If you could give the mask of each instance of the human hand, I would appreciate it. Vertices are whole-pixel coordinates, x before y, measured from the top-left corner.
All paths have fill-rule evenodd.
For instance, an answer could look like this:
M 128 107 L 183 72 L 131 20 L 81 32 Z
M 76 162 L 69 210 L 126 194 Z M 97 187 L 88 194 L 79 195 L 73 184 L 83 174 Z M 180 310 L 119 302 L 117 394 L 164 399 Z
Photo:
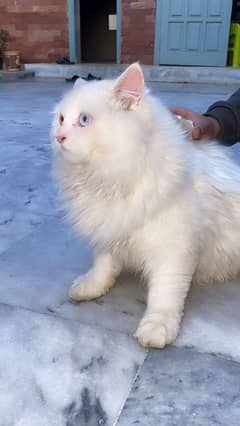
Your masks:
M 175 107 L 171 108 L 171 112 L 182 117 L 187 120 L 191 120 L 193 123 L 193 127 L 191 133 L 192 139 L 198 140 L 203 138 L 214 139 L 219 135 L 220 131 L 220 126 L 218 122 L 215 118 L 201 115 L 195 112 L 182 108 Z

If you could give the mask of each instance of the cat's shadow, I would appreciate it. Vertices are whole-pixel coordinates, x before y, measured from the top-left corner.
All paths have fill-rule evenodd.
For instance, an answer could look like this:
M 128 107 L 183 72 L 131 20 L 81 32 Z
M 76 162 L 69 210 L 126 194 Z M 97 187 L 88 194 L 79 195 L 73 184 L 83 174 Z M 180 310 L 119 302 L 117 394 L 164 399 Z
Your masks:
M 114 285 L 105 296 L 102 297 L 98 300 L 102 300 L 114 302 L 118 304 L 123 303 L 123 307 L 125 302 L 130 302 L 134 303 L 136 301 L 144 306 L 146 304 L 147 296 L 147 286 L 145 281 L 140 274 L 136 273 L 132 273 L 128 271 L 123 271 L 117 279 Z
M 240 298 L 240 275 L 233 281 L 222 283 L 216 283 L 209 285 L 192 284 L 186 299 L 184 313 L 185 323 L 195 320 L 196 322 L 199 318 L 207 322 L 208 318 L 224 321 L 232 321 L 232 318 L 238 316 L 239 311 L 238 307 Z M 113 303 L 118 305 L 122 305 L 123 309 L 124 309 L 135 304 L 141 305 L 140 311 L 144 312 L 147 300 L 147 284 L 140 274 L 135 274 L 128 272 L 122 272 L 114 286 L 107 295 L 101 298 L 106 303 Z
M 180 329 L 180 337 L 188 336 L 191 331 L 202 327 L 207 330 L 208 324 L 221 324 L 223 321 L 230 329 L 234 320 L 236 324 L 240 318 L 239 304 L 240 294 L 240 276 L 235 281 L 220 284 L 204 285 L 192 284 L 186 299 L 182 326 Z M 135 326 L 142 316 L 146 308 L 147 294 L 147 284 L 141 275 L 125 271 L 121 273 L 116 282 L 106 295 L 91 302 L 81 302 L 79 308 L 89 311 L 95 312 L 94 306 L 98 305 L 98 314 L 105 315 L 106 309 L 111 317 L 111 323 L 118 323 L 120 314 L 124 316 L 124 320 L 132 318 L 130 330 L 133 331 Z M 73 304 L 79 305 L 78 302 Z

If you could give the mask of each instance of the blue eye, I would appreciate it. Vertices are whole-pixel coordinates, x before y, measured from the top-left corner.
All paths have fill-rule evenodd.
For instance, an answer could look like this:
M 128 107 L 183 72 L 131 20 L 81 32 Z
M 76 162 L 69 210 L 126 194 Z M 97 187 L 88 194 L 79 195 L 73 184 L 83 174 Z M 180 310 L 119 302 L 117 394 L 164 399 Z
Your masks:
M 91 116 L 85 113 L 81 113 L 79 117 L 79 125 L 82 127 L 86 127 L 90 124 L 92 120 Z

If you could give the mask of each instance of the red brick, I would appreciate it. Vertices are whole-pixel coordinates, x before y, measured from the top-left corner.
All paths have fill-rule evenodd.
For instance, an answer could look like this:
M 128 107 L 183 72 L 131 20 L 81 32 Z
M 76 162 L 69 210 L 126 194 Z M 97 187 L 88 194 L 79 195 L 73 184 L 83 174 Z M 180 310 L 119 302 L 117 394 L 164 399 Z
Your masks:
M 155 8 L 156 6 L 155 0 L 137 0 L 133 1 L 130 1 L 130 8 L 135 9 L 142 9 Z

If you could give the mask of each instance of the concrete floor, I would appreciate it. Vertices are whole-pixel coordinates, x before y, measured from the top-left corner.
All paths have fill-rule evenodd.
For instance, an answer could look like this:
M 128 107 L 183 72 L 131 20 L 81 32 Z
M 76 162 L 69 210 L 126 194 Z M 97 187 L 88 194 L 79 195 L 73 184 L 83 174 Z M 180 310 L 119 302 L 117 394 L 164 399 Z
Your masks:
M 0 426 L 64 426 L 129 425 L 193 426 L 239 426 L 240 422 L 240 363 L 240 284 L 236 281 L 220 287 L 193 288 L 188 298 L 182 330 L 176 344 L 161 351 L 155 350 L 146 351 L 138 346 L 132 335 L 144 310 L 141 290 L 131 276 L 122 276 L 112 291 L 105 297 L 95 302 L 78 304 L 69 303 L 67 294 L 72 279 L 89 268 L 92 260 L 90 247 L 85 239 L 76 237 L 66 222 L 51 178 L 51 150 L 48 136 L 52 110 L 59 97 L 72 85 L 56 80 L 0 82 L 0 126 L 1 130 L 0 157 L 0 385 Z M 151 84 L 152 91 L 169 105 L 182 105 L 203 113 L 213 101 L 226 98 L 237 86 L 156 84 Z

